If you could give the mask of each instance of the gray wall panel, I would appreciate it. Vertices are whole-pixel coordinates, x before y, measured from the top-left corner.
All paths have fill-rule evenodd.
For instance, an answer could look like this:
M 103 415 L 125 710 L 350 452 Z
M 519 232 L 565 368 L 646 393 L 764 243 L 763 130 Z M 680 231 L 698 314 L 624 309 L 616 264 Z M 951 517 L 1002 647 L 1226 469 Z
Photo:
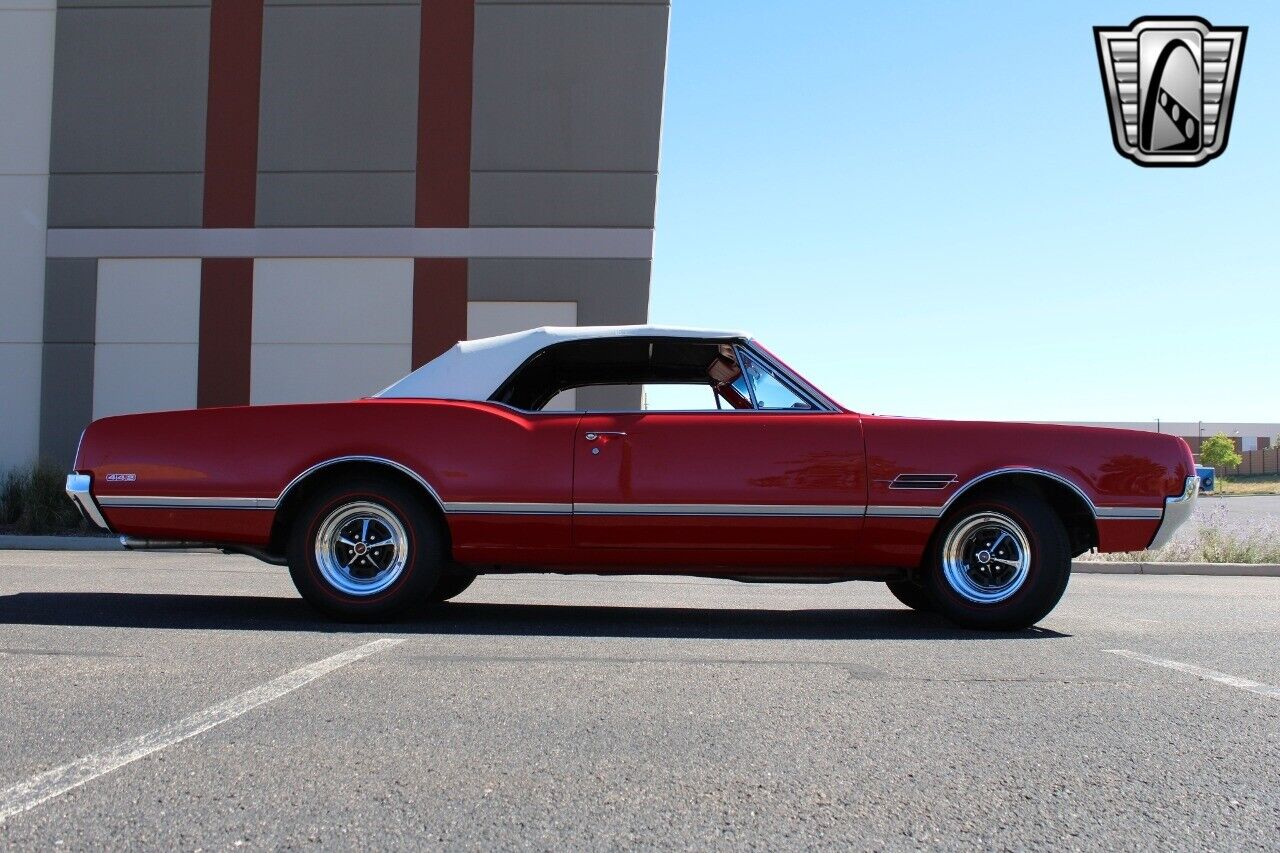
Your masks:
M 199 8 L 207 8 L 211 6 L 211 0 L 58 0 L 57 5 L 58 9 L 69 8 L 166 8 L 190 7 Z
M 203 173 L 179 174 L 101 174 L 51 175 L 49 181 L 49 228 L 88 227 L 199 227 L 202 223 Z
M 89 259 L 50 259 L 46 266 L 44 333 L 41 379 L 40 456 L 70 468 L 80 433 L 92 419 L 97 285 L 97 258 Z
M 319 6 L 342 5 L 350 6 L 379 5 L 383 6 L 392 5 L 407 5 L 420 8 L 420 0 L 265 0 L 264 6 Z
M 420 12 L 416 6 L 271 6 L 264 15 L 259 166 L 261 171 L 412 171 L 416 162 L 417 86 Z
M 670 0 L 475 0 L 476 6 L 485 5 L 610 5 L 614 4 L 625 5 L 653 5 L 670 6 Z
M 97 259 L 47 259 L 46 270 L 43 339 L 45 343 L 94 343 L 95 337 L 97 282 Z
M 656 171 L 663 87 L 668 8 L 660 5 L 485 5 L 476 8 L 472 164 L 475 170 L 551 170 Z
M 645 322 L 648 309 L 650 262 L 645 260 L 581 259 L 472 259 L 469 263 L 469 301 L 577 301 L 577 321 L 579 325 L 613 325 Z M 588 389 L 579 390 L 578 403 L 590 409 L 639 409 L 641 389 Z
M 80 434 L 92 419 L 94 356 L 94 345 L 81 343 L 46 343 L 43 348 L 41 387 L 40 455 L 68 468 L 72 465 Z
M 346 172 L 342 173 L 259 173 L 255 218 L 259 227 L 338 226 L 413 226 L 415 207 L 415 176 L 413 172 Z
M 471 178 L 471 225 L 476 226 L 573 226 L 654 227 L 657 174 L 590 172 L 473 172 Z
M 59 10 L 56 24 L 55 87 L 52 123 L 51 172 L 121 172 L 198 171 L 203 170 L 208 68 L 209 8 L 68 8 Z

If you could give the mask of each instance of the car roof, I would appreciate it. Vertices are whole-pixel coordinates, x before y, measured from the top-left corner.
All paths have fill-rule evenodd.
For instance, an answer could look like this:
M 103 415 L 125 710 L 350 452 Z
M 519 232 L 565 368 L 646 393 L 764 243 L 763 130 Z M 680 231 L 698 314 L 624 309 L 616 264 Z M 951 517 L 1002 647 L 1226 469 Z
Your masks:
M 499 336 L 462 341 L 441 355 L 374 395 L 381 398 L 424 398 L 474 400 L 487 400 L 510 375 L 531 356 L 550 345 L 567 341 L 620 338 L 681 338 L 711 340 L 747 340 L 751 337 L 744 332 L 655 325 L 541 327 Z

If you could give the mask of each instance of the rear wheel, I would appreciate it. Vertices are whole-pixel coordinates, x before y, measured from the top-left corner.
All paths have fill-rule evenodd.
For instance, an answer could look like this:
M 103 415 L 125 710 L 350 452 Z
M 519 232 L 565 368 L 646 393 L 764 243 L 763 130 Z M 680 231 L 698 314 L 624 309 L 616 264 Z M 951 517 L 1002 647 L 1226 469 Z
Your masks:
M 1019 630 L 1035 624 L 1055 607 L 1065 590 L 1070 575 L 1071 555 L 1068 534 L 1055 512 L 1035 493 L 1021 491 L 971 500 L 949 513 L 943 522 L 924 573 L 925 584 L 940 613 L 964 627 L 991 630 Z
M 441 577 L 435 586 L 427 596 L 427 601 L 431 603 L 440 603 L 451 599 L 459 595 L 468 588 L 477 579 L 475 574 L 449 574 Z
M 373 479 L 332 484 L 311 497 L 301 509 L 291 531 L 288 552 L 290 574 L 301 595 L 312 605 L 340 619 L 369 620 L 387 618 L 424 597 L 441 576 L 444 559 L 443 539 L 436 523 L 422 507 L 417 496 L 398 484 Z
M 920 612 L 934 612 L 936 608 L 927 591 L 924 587 L 910 580 L 888 581 L 886 585 L 893 596 L 907 607 Z

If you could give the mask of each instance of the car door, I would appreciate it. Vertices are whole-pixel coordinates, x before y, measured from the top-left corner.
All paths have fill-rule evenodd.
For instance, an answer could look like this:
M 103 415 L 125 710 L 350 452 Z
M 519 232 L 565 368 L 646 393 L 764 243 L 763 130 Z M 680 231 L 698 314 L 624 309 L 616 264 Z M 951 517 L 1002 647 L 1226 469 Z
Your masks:
M 752 551 L 800 552 L 826 551 L 851 554 L 862 520 L 867 488 L 861 423 L 858 415 L 836 412 L 727 410 L 703 412 L 646 412 L 587 413 L 579 423 L 574 447 L 573 534 L 575 546 L 583 548 L 650 550 L 661 549 Z

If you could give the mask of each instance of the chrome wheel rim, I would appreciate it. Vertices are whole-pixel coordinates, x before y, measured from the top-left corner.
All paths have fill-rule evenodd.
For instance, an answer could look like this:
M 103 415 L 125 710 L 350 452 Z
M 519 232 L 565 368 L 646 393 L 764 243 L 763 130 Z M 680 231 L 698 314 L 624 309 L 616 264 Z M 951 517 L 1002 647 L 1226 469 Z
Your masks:
M 983 604 L 997 603 L 1011 597 L 1023 586 L 1029 573 L 1031 554 L 1030 542 L 1021 526 L 1003 514 L 987 511 L 966 517 L 953 527 L 947 535 L 942 548 L 943 574 L 951 589 L 968 601 Z
M 331 587 L 347 595 L 361 597 L 374 595 L 386 590 L 403 574 L 408 558 L 408 537 L 404 526 L 394 514 L 379 504 L 363 501 L 346 504 L 334 510 L 322 521 L 315 539 L 315 558 L 322 577 Z

